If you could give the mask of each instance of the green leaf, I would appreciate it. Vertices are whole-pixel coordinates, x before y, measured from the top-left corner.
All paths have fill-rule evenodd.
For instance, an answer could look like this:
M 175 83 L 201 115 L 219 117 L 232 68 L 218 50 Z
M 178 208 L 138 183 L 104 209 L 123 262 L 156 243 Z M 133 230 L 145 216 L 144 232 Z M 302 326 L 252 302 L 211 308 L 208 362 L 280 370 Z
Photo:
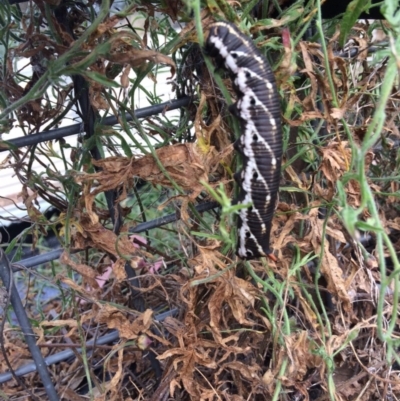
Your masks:
M 82 74 L 84 75 L 90 79 L 91 79 L 99 83 L 104 86 L 109 87 L 119 88 L 120 86 L 116 81 L 110 80 L 105 76 L 99 73 L 90 71 L 86 71 Z
M 221 12 L 221 10 L 217 2 L 218 1 L 212 0 L 207 0 L 207 7 L 213 15 L 214 16 L 219 16 L 219 15 Z
M 254 24 L 254 28 L 266 27 L 271 28 L 285 26 L 292 22 L 296 21 L 303 16 L 304 8 L 301 4 L 296 3 L 284 10 L 284 11 L 279 19 L 268 18 L 259 20 Z
M 251 13 L 254 8 L 259 2 L 259 0 L 251 0 L 246 6 L 243 11 L 241 18 L 242 22 L 245 18 L 247 18 L 250 13 Z
M 279 190 L 281 191 L 288 192 L 295 192 L 311 194 L 309 191 L 296 187 L 292 186 L 281 186 Z
M 339 354 L 340 352 L 346 348 L 348 344 L 355 340 L 358 336 L 360 332 L 360 329 L 356 329 L 351 330 L 348 336 L 338 349 L 335 351 L 333 355 L 335 356 Z
M 344 185 L 341 181 L 337 181 L 337 186 L 339 201 L 340 206 L 345 207 L 347 204 L 346 197 L 347 197 Z
M 382 228 L 379 223 L 377 223 L 374 219 L 370 218 L 372 219 L 368 219 L 367 222 L 359 221 L 357 222 L 356 227 L 360 230 L 367 232 L 369 232 L 368 231 L 377 233 L 378 232 L 384 232 Z
M 350 235 L 354 238 L 359 238 L 359 234 L 357 229 L 356 228 L 358 221 L 359 211 L 355 210 L 350 206 L 347 206 L 342 209 L 341 213 L 343 223 Z
M 400 13 L 398 12 L 399 4 L 399 0 L 385 0 L 383 5 L 381 7 L 381 11 L 384 16 L 386 19 L 392 26 L 395 31 L 399 33 L 400 31 Z
M 345 13 L 342 19 L 340 32 L 339 43 L 340 47 L 343 47 L 351 30 L 358 19 L 360 15 L 364 10 L 369 9 L 371 5 L 371 1 L 369 0 L 366 3 L 366 0 L 352 0 L 348 5 Z
M 11 143 L 11 142 L 3 140 L 4 141 L 0 141 L 0 149 L 5 149 L 16 150 L 19 148 Z

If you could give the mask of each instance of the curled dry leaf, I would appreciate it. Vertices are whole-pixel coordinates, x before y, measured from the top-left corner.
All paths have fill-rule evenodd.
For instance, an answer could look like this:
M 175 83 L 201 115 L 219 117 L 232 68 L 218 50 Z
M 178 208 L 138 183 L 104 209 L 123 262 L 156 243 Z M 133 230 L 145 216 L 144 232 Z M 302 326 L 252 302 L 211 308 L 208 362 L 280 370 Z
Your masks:
M 64 264 L 71 267 L 73 270 L 80 274 L 87 280 L 89 285 L 93 288 L 99 288 L 99 286 L 95 278 L 99 275 L 98 274 L 93 268 L 85 264 L 79 263 L 74 262 L 66 251 L 65 251 L 61 254 L 60 259 L 60 263 Z
M 123 69 L 123 72 L 121 76 L 121 86 L 126 89 L 129 87 L 129 75 L 131 68 L 131 66 L 128 66 Z
M 85 301 L 88 300 L 95 304 L 99 301 L 98 300 L 93 292 L 94 291 L 88 291 L 82 286 L 78 284 L 74 281 L 66 277 L 60 277 L 59 275 L 59 280 L 63 283 L 65 284 L 78 293 L 80 297 L 82 297 Z
M 321 266 L 321 270 L 328 284 L 327 287 L 331 294 L 339 300 L 343 308 L 347 312 L 351 312 L 351 302 L 348 293 L 345 281 L 343 277 L 343 272 L 338 263 L 338 261 L 330 251 L 329 246 L 329 241 L 324 236 L 324 221 L 318 218 L 318 208 L 314 207 L 309 213 L 308 220 L 311 226 L 309 234 L 304 239 L 304 243 L 311 243 L 314 251 L 316 255 L 321 255 L 322 247 L 322 241 L 324 245 L 323 248 Z
M 196 280 L 200 279 L 203 277 L 209 277 L 213 275 L 218 273 L 226 268 L 226 259 L 223 255 L 218 252 L 221 244 L 217 241 L 213 241 L 213 243 L 206 246 L 197 245 L 199 253 L 193 258 L 188 262 L 195 270 L 197 274 L 196 276 Z
M 254 322 L 248 319 L 247 314 L 250 306 L 253 306 L 258 292 L 256 288 L 250 283 L 235 276 L 234 271 L 227 271 L 223 276 L 219 277 L 213 282 L 214 290 L 208 302 L 208 307 L 210 314 L 210 326 L 217 342 L 222 343 L 222 336 L 220 331 L 226 328 L 221 326 L 222 322 L 227 321 L 229 316 L 232 315 L 236 321 L 243 325 L 250 326 L 254 326 Z
M 215 115 L 210 125 L 206 125 L 203 114 L 205 106 L 207 105 L 207 99 L 206 94 L 202 93 L 195 117 L 194 125 L 197 141 L 197 145 L 198 153 L 201 155 L 204 165 L 208 167 L 208 173 L 212 174 L 224 163 L 230 166 L 233 152 L 233 145 L 229 138 L 229 134 L 219 113 Z
M 351 159 L 351 149 L 347 145 L 349 144 L 346 142 L 337 142 L 335 141 L 330 143 L 326 146 L 320 149 L 323 158 L 322 163 L 320 168 L 329 182 L 331 186 L 336 186 L 336 183 L 344 173 L 348 171 L 349 166 L 349 162 Z
M 194 379 L 196 365 L 207 367 L 209 369 L 216 369 L 217 365 L 216 363 L 206 350 L 206 349 L 201 346 L 201 340 L 195 341 L 186 344 L 185 348 L 172 348 L 157 357 L 159 360 L 163 360 L 167 358 L 173 358 L 173 367 L 178 375 L 178 379 L 175 379 L 175 384 L 171 389 L 171 396 L 173 396 L 173 392 L 176 386 L 180 387 L 179 382 L 181 382 L 186 391 L 197 400 L 201 400 L 203 394 L 207 394 L 208 390 L 201 385 L 200 382 Z
M 128 340 L 137 339 L 142 333 L 146 333 L 149 329 L 152 323 L 153 310 L 148 309 L 142 314 L 137 317 L 132 323 L 121 310 L 106 304 L 107 305 L 102 305 L 97 316 L 98 323 L 105 323 L 109 329 L 116 329 L 119 331 L 120 337 Z
M 116 257 L 117 259 L 122 256 L 129 259 L 133 268 L 136 268 L 139 261 L 140 261 L 140 257 L 136 256 L 137 252 L 137 249 L 127 236 L 118 236 L 111 230 L 105 228 L 99 223 L 93 223 L 87 215 L 81 215 L 80 223 L 83 229 L 83 234 L 77 232 L 77 236 L 81 236 L 85 239 L 86 243 L 92 247 L 106 252 Z
M 299 119 L 293 120 L 289 120 L 284 118 L 284 121 L 288 124 L 293 127 L 298 127 L 304 125 L 304 122 L 311 120 L 318 119 L 325 119 L 325 116 L 319 111 L 305 111 L 304 113 L 303 111 Z
M 278 70 L 276 76 L 278 87 L 283 89 L 289 86 L 290 88 L 291 84 L 286 81 L 291 81 L 293 76 L 296 72 L 297 68 L 297 65 L 291 42 L 291 36 L 289 28 L 282 28 L 282 39 L 284 54 Z
M 93 174 L 76 174 L 75 177 L 76 182 L 86 184 L 90 189 L 95 179 L 98 183 L 95 189 L 85 191 L 85 204 L 88 211 L 91 211 L 95 197 L 100 193 L 122 187 L 124 196 L 133 185 L 133 177 L 139 177 L 154 184 L 159 184 L 164 186 L 171 187 L 172 185 L 169 179 L 165 177 L 164 172 L 160 169 L 159 165 L 152 155 L 147 155 L 139 158 L 111 157 L 97 161 L 93 160 L 93 164 L 103 170 Z M 175 182 L 186 191 L 190 192 L 190 198 L 195 199 L 203 189 L 200 180 L 208 182 L 208 169 L 198 152 L 195 144 L 189 143 L 163 147 L 160 149 L 156 150 L 156 155 L 161 164 Z M 123 199 L 121 196 L 118 201 Z
M 119 394 L 119 387 L 118 385 L 120 381 L 123 376 L 123 371 L 124 351 L 124 347 L 119 347 L 118 351 L 117 370 L 111 380 L 107 383 L 106 388 L 106 392 L 112 392 L 108 394 L 108 399 L 115 399 Z
M 49 321 L 44 321 L 40 323 L 40 326 L 53 327 L 63 327 L 67 326 L 74 327 L 78 327 L 78 323 L 76 319 L 61 319 L 57 320 Z
M 320 370 L 323 365 L 321 357 L 316 352 L 316 345 L 313 340 L 309 337 L 308 332 L 303 330 L 288 336 L 285 336 L 286 349 L 287 355 L 290 361 L 289 368 L 286 372 L 286 379 L 296 382 L 304 380 L 307 374 L 310 369 L 316 369 Z M 322 371 L 320 375 L 324 375 Z
M 273 393 L 275 387 L 276 381 L 275 376 L 272 370 L 270 369 L 268 369 L 264 374 L 262 378 L 262 380 L 263 384 L 267 386 L 270 393 Z
M 273 241 L 273 247 L 278 251 L 279 255 L 279 259 L 283 259 L 282 250 L 284 246 L 291 242 L 295 242 L 296 240 L 291 234 L 298 220 L 303 218 L 300 213 L 293 213 L 287 216 L 283 214 L 280 218 L 279 236 Z M 273 228 L 270 232 L 274 233 L 274 228 L 275 228 L 274 224 L 278 224 L 276 218 L 273 222 Z M 281 207 L 281 205 L 278 206 Z
M 223 364 L 217 374 L 220 374 L 223 370 L 227 369 L 232 370 L 239 372 L 242 377 L 251 382 L 256 386 L 260 383 L 260 376 L 261 370 L 259 366 L 255 364 L 255 365 L 246 364 L 242 362 L 238 361 L 233 361 Z
M 346 112 L 346 109 L 340 108 L 332 108 L 330 114 L 333 119 L 342 119 L 344 116 Z
M 121 258 L 116 261 L 116 262 L 112 264 L 112 268 L 113 274 L 116 280 L 116 282 L 121 282 L 125 280 L 127 276 L 125 267 L 126 261 L 125 259 Z
M 175 74 L 176 66 L 173 60 L 169 57 L 161 53 L 148 49 L 140 49 L 133 47 L 130 42 L 132 36 L 131 32 L 123 31 L 114 36 L 110 39 L 111 43 L 111 51 L 104 57 L 112 62 L 122 64 L 128 64 L 133 68 L 140 68 L 144 69 L 149 61 L 150 63 L 170 65 L 171 69 L 171 79 Z M 134 37 L 135 41 L 136 37 Z
M 301 41 L 299 44 L 302 54 L 305 67 L 301 72 L 306 74 L 310 80 L 311 90 L 304 99 L 302 103 L 306 110 L 313 111 L 317 111 L 318 109 L 316 102 L 318 91 L 318 83 L 315 74 L 312 59 L 309 50 L 309 44 Z

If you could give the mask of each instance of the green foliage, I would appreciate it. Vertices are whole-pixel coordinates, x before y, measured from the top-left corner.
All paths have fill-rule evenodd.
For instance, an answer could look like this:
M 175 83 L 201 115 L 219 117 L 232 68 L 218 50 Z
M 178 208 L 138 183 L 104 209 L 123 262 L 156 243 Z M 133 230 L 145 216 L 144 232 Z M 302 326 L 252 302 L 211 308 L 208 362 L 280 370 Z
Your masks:
M 339 46 L 343 47 L 346 41 L 348 36 L 353 28 L 354 24 L 356 23 L 360 16 L 362 12 L 368 10 L 371 6 L 371 0 L 366 1 L 364 0 L 352 0 L 348 5 L 345 14 L 344 14 L 341 22 L 340 29 Z
M 64 213 L 58 222 L 44 220 L 40 213 L 31 214 L 34 225 L 4 247 L 9 255 L 14 251 L 16 260 L 22 257 L 24 237 L 43 228 L 56 231 L 67 251 L 79 235 L 91 245 L 80 219 L 89 213 L 85 198 L 99 187 L 99 176 L 80 182 L 80 177 L 101 172 L 92 160 L 94 147 L 101 157 L 131 163 L 147 154 L 153 158 L 155 171 L 144 178 L 157 184 L 138 185 L 139 171 L 125 170 L 134 176 L 125 176 L 116 167 L 114 175 L 118 177 L 125 226 L 116 239 L 121 248 L 129 227 L 175 212 L 193 189 L 182 187 L 186 168 L 178 175 L 159 154 L 160 149 L 186 143 L 190 152 L 196 150 L 213 186 L 203 183 L 204 191 L 198 191 L 196 202 L 212 197 L 221 205 L 218 214 L 197 215 L 189 204 L 186 219 L 143 233 L 148 243 L 137 252 L 150 268 L 162 257 L 169 267 L 155 278 L 146 269 L 137 273 L 146 285 L 154 285 L 154 291 L 146 295 L 149 309 L 163 310 L 171 306 L 179 308 L 180 316 L 169 321 L 169 340 L 153 346 L 160 355 L 173 342 L 188 348 L 185 336 L 178 338 L 180 323 L 193 338 L 204 340 L 201 353 L 217 358 L 219 350 L 246 344 L 246 352 L 261 352 L 253 358 L 260 370 L 245 377 L 242 389 L 254 378 L 267 381 L 267 372 L 273 377 L 267 387 L 273 401 L 294 390 L 288 383 L 304 386 L 309 377 L 295 377 L 293 356 L 318 357 L 322 386 L 331 401 L 342 398 L 334 378 L 341 363 L 358 365 L 354 344 L 371 335 L 376 360 L 387 358 L 387 367 L 397 355 L 400 262 L 392 234 L 397 231 L 396 221 L 388 217 L 399 212 L 400 155 L 387 136 L 397 129 L 400 39 L 399 1 L 384 0 L 382 7 L 387 23 L 374 22 L 361 28 L 368 39 L 379 26 L 388 34 L 388 41 L 380 50 L 356 60 L 337 50 L 359 34 L 353 27 L 360 14 L 372 8 L 371 1 L 352 0 L 343 16 L 328 22 L 322 20 L 321 1 L 298 1 L 286 9 L 278 1 L 260 2 L 253 0 L 242 2 L 191 0 L 174 10 L 172 2 L 142 2 L 137 19 L 144 18 L 143 26 L 136 26 L 130 14 L 138 7 L 133 2 L 113 17 L 123 16 L 125 35 L 116 49 L 112 47 L 122 31 L 111 24 L 109 2 L 103 1 L 98 12 L 90 6 L 76 30 L 77 36 L 67 45 L 51 18 L 53 7 L 46 3 L 41 10 L 33 3 L 32 20 L 16 6 L 0 4 L 0 72 L 2 80 L 13 84 L 0 86 L 2 146 L 8 145 L 8 132 L 18 124 L 25 136 L 55 127 L 68 116 L 76 101 L 70 78 L 79 75 L 87 79 L 91 103 L 97 106 L 93 137 L 81 136 L 77 142 L 54 141 L 21 151 L 10 146 L 11 166 L 24 188 L 47 199 Z M 201 51 L 208 31 L 205 22 L 222 19 L 236 23 L 266 54 L 277 77 L 284 120 L 284 161 L 279 203 L 272 233 L 279 261 L 240 261 L 234 258 L 236 243 L 235 218 L 240 210 L 251 205 L 234 205 L 226 192 L 231 191 L 231 171 L 235 171 L 236 158 L 209 162 L 209 154 L 226 155 L 226 136 L 239 136 L 239 122 L 227 114 L 226 105 L 236 101 L 230 83 Z M 86 326 L 81 323 L 83 306 L 76 300 L 76 292 L 62 283 L 68 278 L 85 292 L 85 278 L 58 262 L 47 268 L 41 267 L 32 285 L 35 295 L 35 326 L 48 319 L 47 306 L 39 301 L 47 285 L 59 288 L 60 307 L 54 319 L 77 319 L 76 341 L 85 344 Z M 160 67 L 166 57 L 177 62 L 176 93 L 206 98 L 202 111 L 195 108 L 197 102 L 173 116 L 165 113 L 140 120 L 132 112 L 140 107 L 139 92 L 153 105 L 167 100 L 159 88 L 172 66 Z M 45 45 L 61 51 L 34 55 L 43 58 L 43 73 L 35 80 L 16 64 L 22 59 L 35 61 L 16 49 L 27 45 L 24 25 L 49 38 Z M 106 290 L 97 292 L 95 306 L 114 306 L 136 318 L 128 301 L 131 289 L 114 282 Z M 224 314 L 232 297 L 232 291 L 244 283 L 254 290 L 250 295 L 245 286 L 239 290 L 247 296 L 246 315 L 220 333 L 215 326 L 232 320 Z M 356 295 L 367 292 L 368 283 L 378 292 L 377 305 L 371 290 L 371 315 L 367 326 L 357 308 L 358 298 L 349 299 L 363 273 L 371 279 Z M 75 259 L 100 272 L 111 263 L 106 250 L 99 248 L 87 250 Z M 100 227 L 112 234 L 114 227 L 103 191 L 94 198 L 93 208 Z M 208 275 L 196 251 L 205 241 L 215 247 L 216 273 Z M 234 336 L 247 325 L 248 332 L 260 331 L 257 342 L 239 340 Z M 195 371 L 210 380 L 215 372 L 210 361 L 205 368 L 192 361 Z M 84 350 L 83 365 L 89 386 L 93 386 L 89 354 Z M 125 56 L 131 51 L 153 51 L 152 56 L 139 63 L 140 52 L 126 62 Z M 118 116 L 118 124 L 109 128 L 102 121 L 110 115 Z M 227 297 L 216 307 L 210 303 L 219 293 Z M 363 242 L 369 235 L 376 243 L 372 250 Z M 45 335 L 59 335 L 59 328 L 44 329 Z M 316 29 L 304 39 L 315 17 Z M 175 21 L 185 29 L 179 34 L 171 21 Z M 210 319 L 215 308 L 223 318 Z M 267 367 L 261 362 L 267 354 L 271 356 Z M 117 49 L 121 59 L 109 60 Z M 191 145 L 200 137 L 201 149 Z M 330 306 L 325 300 L 327 294 L 334 300 Z M 350 309 L 346 311 L 344 299 L 349 300 Z M 42 237 L 36 245 L 46 247 Z M 272 18 L 268 12 L 272 7 L 276 12 Z M 340 39 L 332 39 L 339 28 Z M 283 43 L 282 30 L 289 39 Z M 336 268 L 337 277 L 328 275 Z M 221 383 L 211 382 L 213 390 Z M 116 359 L 112 352 L 105 359 Z M 236 308 L 229 313 L 236 318 Z M 228 330 L 232 338 L 223 337 Z M 244 398 L 253 396 L 250 390 Z

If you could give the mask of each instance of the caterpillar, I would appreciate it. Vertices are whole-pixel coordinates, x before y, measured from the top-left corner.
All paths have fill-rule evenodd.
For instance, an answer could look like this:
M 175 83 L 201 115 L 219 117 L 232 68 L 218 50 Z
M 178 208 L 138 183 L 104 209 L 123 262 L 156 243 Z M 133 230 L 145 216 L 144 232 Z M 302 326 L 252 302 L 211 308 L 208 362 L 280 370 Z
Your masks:
M 265 256 L 275 259 L 270 248 L 270 239 L 271 225 L 278 194 L 282 153 L 282 138 L 279 99 L 274 76 L 269 64 L 250 38 L 241 33 L 235 25 L 227 22 L 217 22 L 210 25 L 209 33 L 205 46 L 205 53 L 214 58 L 217 68 L 225 67 L 229 74 L 238 100 L 229 107 L 230 112 L 240 120 L 241 134 L 238 140 L 234 144 L 234 148 L 241 155 L 243 168 L 233 175 L 240 189 L 236 204 L 253 204 L 248 208 L 240 209 L 238 220 L 238 234 L 237 255 L 245 260 Z

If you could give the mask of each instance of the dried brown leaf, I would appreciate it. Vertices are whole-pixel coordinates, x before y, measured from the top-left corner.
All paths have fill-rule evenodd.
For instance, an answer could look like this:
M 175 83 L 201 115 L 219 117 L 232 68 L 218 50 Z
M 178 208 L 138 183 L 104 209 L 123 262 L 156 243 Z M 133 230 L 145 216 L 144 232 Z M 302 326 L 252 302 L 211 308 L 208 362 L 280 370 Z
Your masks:
M 90 189 L 94 180 L 98 181 L 98 186 L 93 190 L 85 190 L 85 204 L 89 214 L 92 209 L 93 200 L 99 193 L 120 187 L 124 187 L 124 194 L 133 184 L 133 177 L 139 177 L 154 184 L 159 184 L 164 186 L 171 187 L 172 183 L 165 175 L 152 155 L 147 155 L 140 158 L 111 157 L 97 161 L 93 160 L 93 164 L 100 168 L 103 171 L 92 174 L 76 174 L 75 179 L 77 183 L 85 183 Z M 199 181 L 208 181 L 208 168 L 204 163 L 198 152 L 195 144 L 189 143 L 162 147 L 156 151 L 156 155 L 163 167 L 174 181 L 185 190 L 190 192 L 190 199 L 196 198 L 203 188 Z M 119 201 L 123 200 L 120 196 Z
M 98 275 L 98 272 L 97 272 L 91 267 L 85 264 L 79 263 L 74 262 L 66 251 L 65 251 L 61 254 L 60 259 L 60 263 L 64 264 L 71 267 L 74 270 L 80 274 L 86 279 L 87 279 L 88 283 L 91 287 L 96 289 L 99 288 L 98 284 L 95 279 Z
M 347 312 L 351 312 L 351 303 L 343 276 L 343 272 L 338 263 L 337 259 L 332 254 L 329 249 L 329 241 L 324 236 L 324 221 L 318 218 L 318 209 L 316 207 L 310 210 L 308 222 L 312 225 L 310 232 L 304 239 L 305 243 L 311 242 L 315 253 L 321 256 L 322 242 L 324 243 L 322 255 L 321 271 L 326 279 L 328 284 L 327 288 L 340 302 L 344 310 Z
M 311 86 L 311 90 L 304 99 L 302 103 L 307 111 L 318 111 L 318 107 L 316 105 L 315 99 L 317 99 L 318 89 L 318 83 L 315 77 L 314 69 L 312 59 L 308 49 L 309 47 L 306 42 L 300 41 L 299 43 L 302 54 L 305 67 L 300 73 L 305 73 L 309 76 Z
M 344 108 L 333 108 L 335 107 L 331 108 L 331 112 L 330 114 L 333 119 L 342 119 L 344 116 L 346 112 L 346 109 Z
M 131 32 L 123 31 L 115 35 L 110 39 L 111 45 L 111 51 L 105 56 L 107 60 L 115 63 L 124 64 L 128 64 L 133 68 L 141 68 L 143 71 L 147 66 L 148 62 L 159 64 L 169 65 L 171 68 L 171 79 L 175 74 L 176 66 L 173 60 L 169 57 L 161 53 L 148 49 L 137 49 L 130 44 L 129 40 L 133 35 L 135 40 L 137 38 Z
M 120 258 L 113 264 L 112 268 L 113 274 L 117 282 L 119 283 L 126 280 L 127 276 L 125 266 L 126 262 L 125 259 Z
M 105 323 L 109 329 L 116 329 L 119 331 L 120 337 L 128 340 L 133 339 L 137 339 L 140 334 L 148 331 L 152 323 L 152 316 L 153 312 L 149 309 L 139 316 L 132 322 L 128 319 L 122 311 L 116 308 L 106 304 L 101 306 L 97 318 L 99 323 Z
M 216 341 L 223 344 L 223 338 L 220 331 L 226 328 L 221 325 L 228 317 L 224 315 L 231 313 L 234 318 L 242 325 L 253 326 L 255 323 L 247 318 L 249 307 L 253 306 L 258 291 L 251 283 L 234 276 L 234 271 L 227 271 L 223 276 L 218 278 L 214 283 L 215 289 L 208 301 L 208 308 L 210 312 L 210 326 Z M 227 310 L 225 306 L 230 306 Z
M 117 371 L 110 381 L 107 383 L 106 387 L 106 391 L 112 392 L 110 393 L 112 394 L 108 394 L 108 399 L 113 399 L 117 394 L 119 398 L 119 389 L 118 385 L 121 380 L 123 377 L 123 371 L 124 351 L 124 347 L 119 344 L 118 345 L 118 366 Z M 114 392 L 114 396 L 113 398 L 113 394 Z
M 326 146 L 320 149 L 322 156 L 322 163 L 320 169 L 324 174 L 327 179 L 331 184 L 336 186 L 336 183 L 344 173 L 348 171 L 349 166 L 349 162 L 351 159 L 351 151 L 349 147 L 347 147 L 347 142 L 331 142 Z
M 99 223 L 94 223 L 89 219 L 87 215 L 82 215 L 81 218 L 80 223 L 83 228 L 84 232 L 83 236 L 91 241 L 92 247 L 102 250 L 116 257 L 117 259 L 122 256 L 130 262 L 133 268 L 137 268 L 141 258 L 136 255 L 138 250 L 131 241 L 128 236 L 122 236 L 118 237 L 114 232 L 105 228 Z

